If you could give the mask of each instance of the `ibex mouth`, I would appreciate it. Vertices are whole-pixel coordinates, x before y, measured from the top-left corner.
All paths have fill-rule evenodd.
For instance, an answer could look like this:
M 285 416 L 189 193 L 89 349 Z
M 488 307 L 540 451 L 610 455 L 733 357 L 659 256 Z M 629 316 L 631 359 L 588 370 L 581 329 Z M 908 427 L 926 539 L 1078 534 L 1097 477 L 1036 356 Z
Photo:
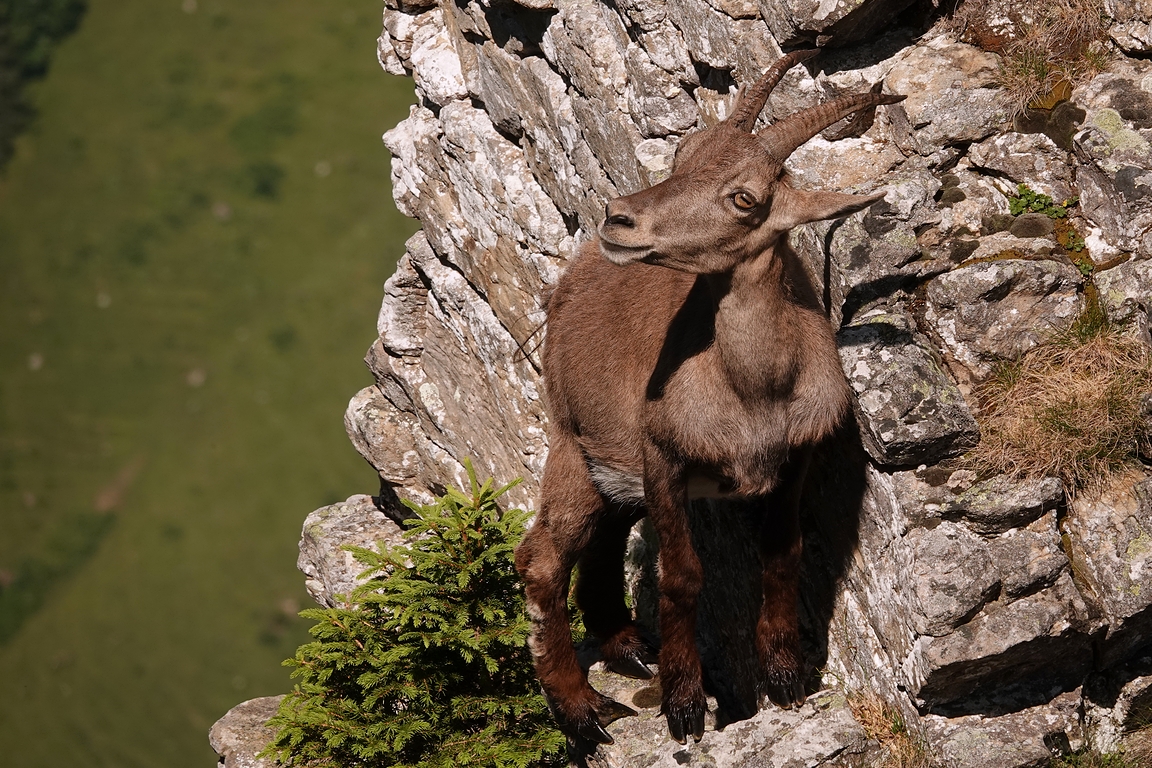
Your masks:
M 615 242 L 610 239 L 601 231 L 599 236 L 601 253 L 609 261 L 620 266 L 624 266 L 642 260 L 652 252 L 652 245 L 631 245 Z

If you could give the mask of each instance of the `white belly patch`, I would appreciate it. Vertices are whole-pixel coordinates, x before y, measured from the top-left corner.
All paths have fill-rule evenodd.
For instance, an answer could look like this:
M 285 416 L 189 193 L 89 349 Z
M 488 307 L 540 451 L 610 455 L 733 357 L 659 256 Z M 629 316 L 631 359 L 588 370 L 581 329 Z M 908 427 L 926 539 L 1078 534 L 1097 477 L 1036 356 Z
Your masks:
M 643 480 L 640 476 L 612 466 L 589 460 L 588 465 L 593 482 L 601 493 L 606 497 L 620 503 L 642 504 L 644 500 Z M 727 498 L 733 495 L 730 491 L 722 491 L 719 480 L 700 474 L 693 474 L 688 476 L 687 495 L 690 500 L 706 498 Z
M 643 479 L 639 476 L 611 466 L 593 461 L 589 461 L 588 465 L 593 482 L 601 493 L 606 497 L 620 503 L 643 504 L 644 498 Z

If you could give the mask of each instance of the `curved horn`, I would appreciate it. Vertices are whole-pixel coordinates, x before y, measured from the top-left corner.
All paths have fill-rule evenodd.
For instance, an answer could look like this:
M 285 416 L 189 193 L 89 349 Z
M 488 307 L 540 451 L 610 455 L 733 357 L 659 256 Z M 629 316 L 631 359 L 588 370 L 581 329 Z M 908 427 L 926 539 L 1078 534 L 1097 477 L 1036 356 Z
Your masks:
M 813 57 L 820 52 L 818 48 L 794 51 L 782 57 L 750 88 L 742 94 L 734 111 L 727 119 L 733 126 L 746 132 L 751 132 L 757 118 L 764 107 L 771 92 L 789 69 L 797 64 Z
M 786 160 L 796 148 L 829 126 L 850 114 L 859 110 L 903 101 L 907 96 L 873 93 L 846 96 L 797 112 L 761 131 L 758 136 L 769 153 L 780 161 Z

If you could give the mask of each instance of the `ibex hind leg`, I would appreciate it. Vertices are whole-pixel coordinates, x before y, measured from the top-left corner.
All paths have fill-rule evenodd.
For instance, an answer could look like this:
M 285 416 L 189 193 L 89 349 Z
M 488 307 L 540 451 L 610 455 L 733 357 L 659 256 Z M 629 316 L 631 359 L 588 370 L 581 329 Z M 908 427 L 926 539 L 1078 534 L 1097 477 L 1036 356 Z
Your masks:
M 621 505 L 608 501 L 606 511 L 578 564 L 576 601 L 582 613 L 585 626 L 597 639 L 607 668 L 611 671 L 628 677 L 647 680 L 655 676 L 646 663 L 655 660 L 655 649 L 641 636 L 625 603 L 625 587 L 624 564 L 630 530 L 643 513 L 642 507 Z
M 773 703 L 786 708 L 802 704 L 806 697 L 805 682 L 805 668 L 800 644 L 798 614 L 798 592 L 802 550 L 802 540 L 799 522 L 799 504 L 808 462 L 807 453 L 792 459 L 783 469 L 779 488 L 766 499 L 760 545 L 763 568 L 762 583 L 763 601 L 757 628 L 757 651 L 765 676 L 765 688 L 763 692 Z
M 660 622 L 661 644 L 659 656 L 662 697 L 661 711 L 666 717 L 670 735 L 683 745 L 689 734 L 698 742 L 704 734 L 706 706 L 699 652 L 696 646 L 695 630 L 698 597 L 703 581 L 703 570 L 692 544 L 685 507 L 687 494 L 681 471 L 663 461 L 659 452 L 645 452 L 645 499 L 651 521 L 659 538 L 660 556 Z
M 516 551 L 516 566 L 524 582 L 526 602 L 534 626 L 529 642 L 534 658 L 538 677 L 561 730 L 571 737 L 602 743 L 613 743 L 604 726 L 625 714 L 635 714 L 632 710 L 596 692 L 589 684 L 573 648 L 567 600 L 572 568 L 589 543 L 604 510 L 603 501 L 591 481 L 579 450 L 571 436 L 554 432 L 543 479 L 541 508 L 535 523 Z

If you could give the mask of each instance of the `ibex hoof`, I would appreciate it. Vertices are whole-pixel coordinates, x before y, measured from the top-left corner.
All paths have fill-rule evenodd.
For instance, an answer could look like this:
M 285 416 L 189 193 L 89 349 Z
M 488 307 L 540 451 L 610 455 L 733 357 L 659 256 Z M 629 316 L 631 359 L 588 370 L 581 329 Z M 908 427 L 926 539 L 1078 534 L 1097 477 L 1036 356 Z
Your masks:
M 611 735 L 607 733 L 596 712 L 593 711 L 582 717 L 568 719 L 556 711 L 555 716 L 560 730 L 571 739 L 582 740 L 596 744 L 613 744 L 614 740 Z
M 590 720 L 575 725 L 573 730 L 578 737 L 594 743 L 601 744 L 610 745 L 614 743 L 614 739 L 603 727 L 600 723 L 594 720 Z
M 765 685 L 765 694 L 771 702 L 782 708 L 787 709 L 801 706 L 807 698 L 805 688 L 804 681 L 799 678 L 785 682 L 770 682 Z
M 695 742 L 699 742 L 704 734 L 706 706 L 703 701 L 685 706 L 666 706 L 666 714 L 669 731 L 672 738 L 682 745 L 687 744 L 687 735 L 691 734 Z
M 647 665 L 636 656 L 629 654 L 618 658 L 606 660 L 606 666 L 608 670 L 617 674 L 634 679 L 645 680 L 653 679 L 655 675 Z
M 599 744 L 614 744 L 614 739 L 604 728 L 622 717 L 637 715 L 635 710 L 610 698 L 601 696 L 599 701 L 592 710 L 582 717 L 565 718 L 559 711 L 555 712 L 559 728 L 568 736 Z
M 634 716 L 638 714 L 635 710 L 624 704 L 609 698 L 605 697 L 596 709 L 599 720 L 602 725 L 606 726 L 624 717 Z
M 601 647 L 606 667 L 609 671 L 631 678 L 642 680 L 652 680 L 656 674 L 646 665 L 657 660 L 657 650 L 652 642 L 638 633 L 633 626 L 627 631 L 623 632 L 603 643 Z

